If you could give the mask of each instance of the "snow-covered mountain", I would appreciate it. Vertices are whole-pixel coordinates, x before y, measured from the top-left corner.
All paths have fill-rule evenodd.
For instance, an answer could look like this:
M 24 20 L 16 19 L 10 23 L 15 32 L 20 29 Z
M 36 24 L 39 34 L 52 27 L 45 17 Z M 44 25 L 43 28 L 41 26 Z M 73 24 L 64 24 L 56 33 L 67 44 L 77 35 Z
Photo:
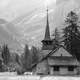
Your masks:
M 46 9 L 44 9 L 40 7 L 41 8 L 37 8 L 27 14 L 23 15 L 19 17 L 13 21 L 11 22 L 14 24 L 20 29 L 22 33 L 21 33 L 23 36 L 21 40 L 21 42 L 23 42 L 28 43 L 24 41 L 27 40 L 29 44 L 34 45 L 34 44 L 38 44 L 39 45 L 41 40 L 44 38 L 44 35 L 46 23 Z M 72 10 L 74 10 L 75 12 L 76 8 L 78 12 L 79 11 L 80 5 L 74 0 L 67 0 L 69 1 L 63 0 L 65 1 L 61 0 L 63 2 L 61 2 L 58 0 L 57 1 L 56 6 L 53 5 L 53 4 L 49 6 L 49 20 L 51 33 L 52 35 L 53 30 L 54 32 L 55 27 L 59 27 L 59 28 L 64 26 L 64 20 L 67 15 L 67 13 L 71 11 Z
M 24 47 L 24 44 L 34 45 L 37 46 L 41 46 L 41 41 L 44 37 L 44 35 L 46 24 L 46 9 L 42 7 L 39 7 L 30 12 L 26 14 L 25 12 L 24 15 L 18 17 L 12 21 L 10 22 L 8 22 L 3 19 L 0 20 L 0 43 L 2 43 L 7 42 L 13 49 L 13 47 L 16 48 L 16 45 L 18 49 L 20 46 Z M 77 0 L 66 0 L 68 1 L 64 0 L 65 1 L 61 0 L 62 1 L 58 0 L 57 1 L 57 2 L 55 6 L 53 4 L 49 6 L 49 20 L 50 26 L 51 36 L 53 32 L 55 28 L 55 27 L 59 27 L 60 28 L 64 26 L 64 20 L 68 12 L 70 12 L 72 10 L 77 11 L 79 14 L 80 10 L 80 5 L 75 1 Z
M 21 48 L 21 44 L 14 38 L 16 37 L 20 37 L 19 33 L 14 25 L 10 23 L 3 19 L 0 19 L 0 45 L 8 44 L 9 48 L 12 49 L 16 50 Z

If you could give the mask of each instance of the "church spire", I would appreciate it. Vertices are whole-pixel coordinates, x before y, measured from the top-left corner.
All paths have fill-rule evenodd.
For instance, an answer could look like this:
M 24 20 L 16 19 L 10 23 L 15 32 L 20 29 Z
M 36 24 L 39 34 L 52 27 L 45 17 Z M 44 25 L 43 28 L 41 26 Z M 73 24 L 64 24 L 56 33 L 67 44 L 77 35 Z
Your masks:
M 53 48 L 53 42 L 51 38 L 50 37 L 49 23 L 48 16 L 48 6 L 47 9 L 47 22 L 46 26 L 45 35 L 44 39 L 42 40 L 43 46 L 42 45 L 42 50 L 52 50 Z
M 50 35 L 49 24 L 48 13 L 48 6 L 47 9 L 47 21 L 45 34 L 44 40 L 50 40 Z

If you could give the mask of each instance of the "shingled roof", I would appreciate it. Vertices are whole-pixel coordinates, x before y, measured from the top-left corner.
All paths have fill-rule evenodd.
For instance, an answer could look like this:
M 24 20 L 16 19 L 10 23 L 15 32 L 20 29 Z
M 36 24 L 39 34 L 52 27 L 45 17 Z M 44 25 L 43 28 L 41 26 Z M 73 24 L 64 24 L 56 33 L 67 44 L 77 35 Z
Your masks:
M 70 54 L 64 47 L 65 46 L 59 46 L 55 49 L 47 52 L 50 52 L 48 53 L 43 57 L 36 63 L 32 65 L 32 69 L 34 67 L 39 63 L 43 61 L 49 57 L 53 57 L 53 55 L 56 60 L 56 57 L 61 56 L 64 56 L 62 59 L 64 58 L 65 59 L 67 58 L 68 60 L 68 56 L 70 60 L 71 58 L 73 61 L 74 66 L 75 65 L 79 65 L 79 62 L 78 62 L 76 57 Z M 61 57 L 59 59 L 61 60 Z M 42 52 L 44 52 L 43 50 Z M 66 58 L 65 57 L 66 55 Z M 61 64 L 62 64 L 62 63 L 61 62 Z
M 47 59 L 48 56 L 52 54 L 52 52 L 56 52 L 54 51 L 58 50 L 58 48 L 54 49 L 56 50 L 51 50 L 48 54 L 41 58 L 40 58 L 38 62 L 34 64 L 32 64 L 32 68 L 33 68 L 39 63 L 46 59 Z M 43 51 L 45 50 L 41 51 L 41 52 L 45 52 Z

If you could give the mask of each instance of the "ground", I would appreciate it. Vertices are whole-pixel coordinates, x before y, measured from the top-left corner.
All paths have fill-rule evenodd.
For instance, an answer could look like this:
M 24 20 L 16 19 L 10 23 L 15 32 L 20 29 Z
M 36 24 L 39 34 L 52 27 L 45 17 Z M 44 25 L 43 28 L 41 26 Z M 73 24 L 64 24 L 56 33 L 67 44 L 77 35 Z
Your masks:
M 75 77 L 67 76 L 61 77 L 63 76 L 40 76 L 42 77 L 34 75 L 33 77 L 33 75 L 29 76 L 31 75 L 26 75 L 20 76 L 14 75 L 17 73 L 11 73 L 5 72 L 7 73 L 0 73 L 0 80 L 80 80 L 80 77 L 76 77 L 75 75 Z

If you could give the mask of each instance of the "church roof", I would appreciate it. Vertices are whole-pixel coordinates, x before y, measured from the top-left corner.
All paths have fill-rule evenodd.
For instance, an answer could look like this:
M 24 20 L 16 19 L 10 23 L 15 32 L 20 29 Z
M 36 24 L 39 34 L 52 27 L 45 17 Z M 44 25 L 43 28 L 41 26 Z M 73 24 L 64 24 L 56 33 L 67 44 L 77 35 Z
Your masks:
M 59 47 L 61 48 L 57 48 L 59 49 L 55 51 L 57 52 L 55 52 L 50 56 L 60 56 L 58 57 L 62 56 L 66 56 L 71 57 L 73 56 L 63 47 Z
M 56 49 L 54 50 L 50 50 L 51 51 L 49 53 L 44 56 L 40 58 L 38 62 L 34 64 L 32 64 L 32 68 L 33 68 L 39 63 L 45 60 L 51 53 L 56 51 Z M 49 50 L 43 50 L 40 52 L 44 52 L 47 51 L 45 52 L 49 51 Z M 42 54 L 43 54 L 44 53 L 42 53 Z
M 49 54 L 52 50 L 43 50 L 39 53 L 44 57 Z
M 79 63 L 77 59 L 77 58 L 72 55 L 62 46 L 59 46 L 61 47 L 57 47 L 59 48 L 54 52 L 51 53 L 48 58 L 49 58 L 48 61 L 49 64 L 52 65 L 79 65 Z
M 39 62 L 33 65 L 33 67 L 36 66 L 39 63 L 43 61 L 48 58 L 51 59 L 52 58 L 52 61 L 53 61 L 53 58 L 55 62 L 51 62 L 51 61 L 49 62 L 50 65 L 54 64 L 53 65 L 70 65 L 71 64 L 71 65 L 79 65 L 79 63 L 76 57 L 75 57 L 72 55 L 62 46 L 57 47 L 55 50 L 52 50 L 50 52 L 49 51 L 47 52 L 47 50 L 46 50 L 47 54 L 45 56 L 39 60 Z M 45 52 L 44 50 L 42 52 Z M 48 53 L 49 52 L 49 53 Z
M 51 65 L 58 65 L 63 66 L 66 65 L 64 66 L 72 65 L 76 66 L 80 64 L 79 63 L 76 58 L 72 57 L 55 57 L 51 58 L 48 58 L 48 64 Z

